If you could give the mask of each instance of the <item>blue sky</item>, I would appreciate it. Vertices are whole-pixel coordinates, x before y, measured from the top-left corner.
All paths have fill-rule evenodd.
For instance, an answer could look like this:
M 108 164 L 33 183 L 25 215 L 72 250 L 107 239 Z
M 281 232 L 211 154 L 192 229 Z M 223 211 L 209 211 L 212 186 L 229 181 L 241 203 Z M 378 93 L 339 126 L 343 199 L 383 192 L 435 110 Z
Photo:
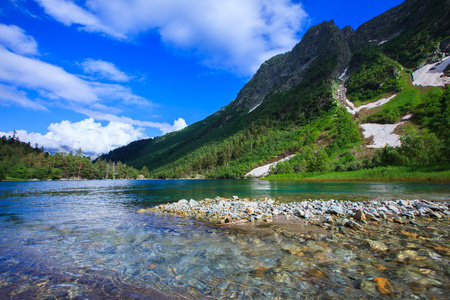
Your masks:
M 50 149 L 83 149 L 85 153 L 95 156 L 138 139 L 157 136 L 176 130 L 199 121 L 228 104 L 251 77 L 262 62 L 276 54 L 288 51 L 297 43 L 308 28 L 323 21 L 333 20 L 341 28 L 349 24 L 355 29 L 364 22 L 401 3 L 401 0 L 357 1 L 352 0 L 344 1 L 309 0 L 298 1 L 280 0 L 33 0 L 3 0 L 0 4 L 0 135 L 11 135 L 15 129 L 20 139 Z

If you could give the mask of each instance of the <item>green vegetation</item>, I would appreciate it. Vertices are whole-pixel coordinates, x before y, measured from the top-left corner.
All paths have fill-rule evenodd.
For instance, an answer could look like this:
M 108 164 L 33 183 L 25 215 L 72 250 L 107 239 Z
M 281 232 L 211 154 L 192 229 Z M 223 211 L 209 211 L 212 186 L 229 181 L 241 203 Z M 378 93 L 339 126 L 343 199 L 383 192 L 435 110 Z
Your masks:
M 405 128 L 405 133 L 401 138 L 401 147 L 394 148 L 389 146 L 379 149 L 371 156 L 357 158 L 349 152 L 340 155 L 337 160 L 320 154 L 323 149 L 316 151 L 306 148 L 292 160 L 280 163 L 269 179 L 333 180 L 393 180 L 450 182 L 450 140 L 449 136 L 450 128 L 450 85 L 444 90 L 437 88 L 433 88 L 421 93 L 415 89 L 419 104 L 412 109 L 415 114 L 414 120 L 416 124 Z
M 404 28 L 401 33 L 391 40 L 382 45 L 383 52 L 393 59 L 397 61 L 406 68 L 414 69 L 429 60 L 437 58 L 439 42 L 449 37 L 450 33 L 449 5 L 448 1 L 436 0 L 430 0 L 426 1 L 417 1 L 418 5 L 409 8 L 409 11 L 402 12 L 403 21 L 400 17 L 391 25 L 395 31 L 400 32 L 395 27 L 399 26 Z
M 367 48 L 355 53 L 352 59 L 348 71 L 352 74 L 346 83 L 347 87 L 347 97 L 357 106 L 361 105 L 364 102 L 370 102 L 378 99 L 382 95 L 398 93 L 401 89 L 399 82 L 402 68 L 398 63 L 384 55 L 378 48 L 373 47 L 371 48 Z
M 328 55 L 322 59 L 318 59 L 310 66 L 311 70 L 301 83 L 282 93 L 275 93 L 270 96 L 270 100 L 265 102 L 250 114 L 236 106 L 233 102 L 222 110 L 201 122 L 194 124 L 183 130 L 150 140 L 142 141 L 114 151 L 105 157 L 109 159 L 123 158 L 132 153 L 134 157 L 125 161 L 130 165 L 137 167 L 148 166 L 151 178 L 241 178 L 256 165 L 264 163 L 278 156 L 286 156 L 295 152 L 305 145 L 314 143 L 320 137 L 320 132 L 326 129 L 331 132 L 328 139 L 331 144 L 337 134 L 336 128 L 328 123 L 334 122 L 344 113 L 335 105 L 328 75 L 336 66 L 337 57 Z M 356 131 L 358 138 L 360 133 Z
M 17 136 L 9 137 L 3 136 L 0 140 L 0 180 L 25 180 L 36 179 L 40 180 L 81 179 L 122 179 L 137 178 L 141 173 L 137 170 L 119 162 L 117 163 L 107 162 L 99 158 L 93 165 L 89 157 L 83 156 L 81 148 L 74 156 L 72 152 L 66 155 L 58 153 L 51 155 L 47 152 L 44 152 L 43 148 L 33 147 L 28 143 L 21 142 Z M 149 171 L 143 168 L 142 175 Z
M 402 72 L 400 79 L 398 81 L 398 85 L 400 88 L 401 92 L 395 97 L 395 101 L 391 101 L 375 109 L 371 114 L 367 116 L 362 118 L 361 123 L 370 123 L 389 124 L 393 124 L 399 122 L 402 117 L 409 113 L 413 112 L 416 106 L 421 103 L 421 92 L 420 88 L 412 86 L 411 81 L 411 76 L 406 72 Z
M 449 89 L 417 87 L 411 84 L 411 74 L 413 69 L 430 61 L 436 61 L 444 55 L 441 51 L 448 51 L 448 40 L 450 36 L 450 22 L 448 16 L 448 1 L 432 0 L 408 1 L 361 26 L 352 36 L 342 35 L 332 22 L 326 22 L 309 30 L 306 38 L 290 52 L 273 58 L 264 64 L 261 72 L 257 73 L 243 90 L 247 96 L 239 98 L 211 116 L 184 129 L 161 137 L 135 142 L 111 152 L 102 158 L 114 161 L 121 161 L 137 168 L 147 167 L 150 178 L 240 178 L 255 167 L 295 154 L 291 159 L 277 164 L 271 173 L 280 176 L 307 177 L 318 172 L 322 174 L 340 174 L 344 179 L 348 171 L 357 171 L 361 174 L 369 174 L 367 178 L 413 178 L 417 180 L 434 180 L 425 167 L 437 164 L 447 167 L 450 160 L 449 148 L 450 116 Z M 396 124 L 407 114 L 413 114 L 412 119 L 398 129 L 402 137 L 402 146 L 397 148 L 368 149 L 362 139 L 359 123 Z M 348 98 L 357 106 L 395 94 L 395 98 L 382 106 L 366 111 L 360 111 L 354 117 L 345 110 L 337 106 L 332 91 L 342 96 L 342 91 L 336 92 L 336 78 L 348 64 L 349 77 L 346 84 Z M 248 114 L 249 104 L 246 99 L 254 103 L 265 99 L 256 109 Z M 420 174 L 407 166 L 419 166 Z M 444 173 L 448 171 L 448 167 L 436 173 Z
M 450 164 L 446 165 L 422 166 L 397 167 L 393 166 L 383 167 L 378 167 L 370 169 L 364 169 L 355 171 L 341 172 L 319 172 L 296 174 L 291 174 L 271 175 L 265 178 L 268 180 L 293 180 L 316 181 L 396 181 L 419 182 L 450 182 Z

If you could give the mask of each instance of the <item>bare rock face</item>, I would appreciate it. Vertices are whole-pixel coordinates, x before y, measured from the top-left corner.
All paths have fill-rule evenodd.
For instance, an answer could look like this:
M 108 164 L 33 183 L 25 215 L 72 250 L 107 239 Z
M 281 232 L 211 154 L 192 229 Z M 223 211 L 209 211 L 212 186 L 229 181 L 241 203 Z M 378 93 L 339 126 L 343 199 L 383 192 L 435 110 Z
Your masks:
M 291 88 L 302 81 L 307 72 L 310 71 L 311 64 L 317 60 L 322 59 L 330 55 L 337 55 L 337 64 L 333 73 L 328 75 L 331 77 L 338 76 L 349 62 L 351 54 L 348 42 L 354 32 L 352 28 L 348 26 L 341 30 L 334 24 L 334 21 L 328 21 L 317 25 L 309 29 L 298 44 L 289 52 L 275 56 L 263 63 L 257 72 L 253 77 L 242 89 L 234 102 L 236 106 L 249 110 L 265 101 L 267 96 L 273 93 L 281 93 Z

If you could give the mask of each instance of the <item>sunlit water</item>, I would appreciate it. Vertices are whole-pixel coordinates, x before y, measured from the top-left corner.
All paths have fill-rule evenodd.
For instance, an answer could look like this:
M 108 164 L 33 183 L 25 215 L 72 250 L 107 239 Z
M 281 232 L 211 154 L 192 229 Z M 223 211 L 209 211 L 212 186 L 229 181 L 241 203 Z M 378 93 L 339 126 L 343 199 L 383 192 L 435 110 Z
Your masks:
M 335 240 L 328 234 L 314 237 L 290 237 L 276 231 L 261 233 L 236 231 L 189 219 L 160 214 L 137 214 L 137 209 L 187 198 L 199 199 L 218 196 L 229 197 L 236 195 L 249 198 L 268 197 L 286 199 L 373 199 L 377 198 L 396 199 L 426 199 L 445 202 L 450 199 L 450 184 L 360 183 L 322 183 L 272 182 L 252 180 L 197 180 L 150 181 L 82 181 L 60 182 L 0 182 L 0 298 L 24 299 L 35 297 L 43 299 L 66 298 L 84 299 L 133 298 L 139 299 L 154 298 L 237 298 L 241 299 L 323 297 L 347 297 L 381 296 L 374 292 L 361 290 L 361 282 L 381 275 L 367 266 L 370 260 L 386 258 L 363 255 L 347 241 Z M 429 266 L 433 276 L 448 276 L 448 260 L 444 260 L 444 268 Z M 439 296 L 448 289 L 448 279 L 442 282 L 435 283 L 433 293 Z M 303 246 L 303 256 L 292 255 L 288 249 Z M 442 229 L 446 233 L 448 228 L 436 228 L 435 235 L 442 239 Z M 402 245 L 402 241 L 393 240 L 393 245 Z M 442 262 L 442 255 L 435 253 Z

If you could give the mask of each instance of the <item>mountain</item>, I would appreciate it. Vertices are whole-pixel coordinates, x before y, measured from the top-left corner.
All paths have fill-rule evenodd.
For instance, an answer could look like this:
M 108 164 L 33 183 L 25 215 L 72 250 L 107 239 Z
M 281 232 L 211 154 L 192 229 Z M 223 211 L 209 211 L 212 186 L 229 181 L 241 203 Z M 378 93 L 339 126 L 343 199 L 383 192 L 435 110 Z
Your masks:
M 355 32 L 351 27 L 338 28 L 333 21 L 324 22 L 309 29 L 298 44 L 289 52 L 278 55 L 266 61 L 230 104 L 205 119 L 177 132 L 170 133 L 156 138 L 136 141 L 102 156 L 102 159 L 122 162 L 137 168 L 147 167 L 152 177 L 159 178 L 203 177 L 222 178 L 242 177 L 253 168 L 296 154 L 293 159 L 277 165 L 277 172 L 297 172 L 354 169 L 373 166 L 383 161 L 381 152 L 374 152 L 371 138 L 365 140 L 360 123 L 398 124 L 405 115 L 413 114 L 413 118 L 402 123 L 404 134 L 420 136 L 423 140 L 425 134 L 432 135 L 444 145 L 447 140 L 444 135 L 447 124 L 446 118 L 440 118 L 446 111 L 447 92 L 442 88 L 429 89 L 413 85 L 411 73 L 420 67 L 440 61 L 450 53 L 450 0 L 407 0 L 402 4 L 363 24 Z M 377 106 L 389 97 L 393 99 L 386 104 Z M 444 71 L 448 75 L 450 71 L 448 67 Z M 360 106 L 359 111 L 351 106 Z

